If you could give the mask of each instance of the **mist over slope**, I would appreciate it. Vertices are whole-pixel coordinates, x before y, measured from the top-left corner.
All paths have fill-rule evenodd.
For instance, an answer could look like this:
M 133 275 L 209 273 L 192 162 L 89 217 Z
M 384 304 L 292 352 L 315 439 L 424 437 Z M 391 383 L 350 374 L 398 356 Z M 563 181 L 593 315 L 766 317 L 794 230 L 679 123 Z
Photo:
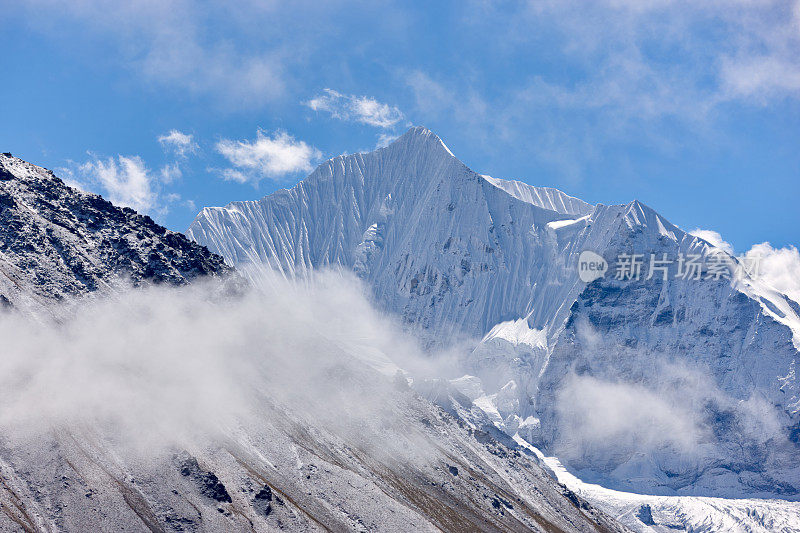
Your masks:
M 424 355 L 416 343 L 370 305 L 358 281 L 340 273 L 322 273 L 301 283 L 264 273 L 261 288 L 231 292 L 223 281 L 208 280 L 184 287 L 147 287 L 109 294 L 53 311 L 54 319 L 35 320 L 17 313 L 0 313 L 0 336 L 5 339 L 0 371 L 0 530 L 33 530 L 265 531 L 284 527 L 294 531 L 341 530 L 425 531 L 444 530 L 620 531 L 624 530 L 551 479 L 533 454 L 497 442 L 476 426 L 460 422 L 414 393 L 397 366 L 414 366 Z
M 16 300 L 0 318 L 0 334 L 9 340 L 2 362 L 0 470 L 4 530 L 110 530 L 365 529 L 614 530 L 619 526 L 549 477 L 533 443 L 558 456 L 585 479 L 637 492 L 796 497 L 798 475 L 795 433 L 798 399 L 794 369 L 800 325 L 795 302 L 758 278 L 681 282 L 599 280 L 584 285 L 574 271 L 578 252 L 590 247 L 609 257 L 626 250 L 708 254 L 715 246 L 674 226 L 644 205 L 592 206 L 557 191 L 477 175 L 458 162 L 440 140 L 425 129 L 415 129 L 385 151 L 333 159 L 306 184 L 261 201 L 218 210 L 207 231 L 245 253 L 239 267 L 252 286 L 248 288 L 212 253 L 97 197 L 67 190 L 76 203 L 53 204 L 52 193 L 64 186 L 46 171 L 15 159 L 3 181 L 13 184 L 3 212 L 41 246 L 25 247 L 13 231 L 3 234 L 4 265 L 34 265 L 53 277 L 11 278 Z M 768 524 L 791 530 L 794 504 L 748 500 L 656 499 L 594 490 L 561 472 L 559 477 L 638 531 L 717 527 L 742 518 L 754 532 Z M 271 216 L 288 206 L 269 246 L 258 239 L 265 220 L 227 228 L 226 217 L 260 209 Z M 357 200 L 365 186 L 386 194 L 365 211 Z M 660 522 L 652 528 L 636 509 L 645 501 Z M 320 191 L 347 202 L 343 213 L 321 201 Z M 92 277 L 78 276 L 83 258 L 93 261 Z M 413 192 L 432 168 L 435 172 L 423 195 Z M 347 232 L 309 223 L 318 218 Z M 411 194 L 402 201 L 395 185 Z

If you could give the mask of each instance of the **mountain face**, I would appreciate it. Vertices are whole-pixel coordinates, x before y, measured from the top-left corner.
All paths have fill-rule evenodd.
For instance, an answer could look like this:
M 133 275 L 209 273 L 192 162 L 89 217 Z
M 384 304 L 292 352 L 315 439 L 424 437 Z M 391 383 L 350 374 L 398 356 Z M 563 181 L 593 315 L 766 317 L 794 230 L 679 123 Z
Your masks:
M 300 328 L 302 341 L 290 335 L 296 324 L 275 324 L 276 320 L 254 321 L 244 291 L 222 291 L 231 268 L 204 247 L 157 225 L 148 217 L 71 188 L 48 171 L 5 154 L 0 157 L 0 291 L 5 305 L 29 312 L 0 313 L 4 344 L 0 455 L 0 531 L 346 531 L 550 531 L 623 532 L 628 530 L 550 477 L 535 454 L 497 433 L 500 441 L 477 427 L 489 424 L 480 410 L 468 415 L 477 425 L 460 421 L 410 390 L 406 383 L 391 380 L 324 335 L 310 335 L 311 327 Z M 234 401 L 246 390 L 254 395 L 246 414 L 232 415 L 202 438 L 189 437 L 165 419 L 197 390 L 203 406 Z M 75 413 L 52 422 L 48 415 L 62 407 L 57 399 L 80 397 L 82 391 L 46 391 L 37 407 L 18 405 L 10 388 L 26 394 L 61 374 L 58 368 L 72 376 L 55 382 L 68 389 L 101 390 L 101 415 L 91 412 L 95 394 L 89 391 Z M 195 320 L 211 306 L 205 325 L 211 330 L 228 314 L 240 312 L 199 346 L 173 322 L 187 314 Z M 112 299 L 86 299 L 71 312 L 48 314 L 47 307 L 67 298 L 112 288 Z M 252 354 L 256 363 L 233 375 L 235 393 L 214 390 L 215 378 Z M 144 425 L 148 410 L 134 408 L 145 392 L 164 394 L 170 401 L 156 406 L 155 419 Z M 121 419 L 114 418 L 114 376 L 135 386 L 123 395 Z M 200 378 L 208 357 L 229 357 L 208 382 Z M 297 370 L 294 350 L 311 345 L 316 360 Z M 130 284 L 164 284 L 147 306 L 148 290 L 124 292 Z M 316 386 L 286 387 L 311 374 L 309 367 L 318 373 Z M 232 330 L 243 328 L 242 337 L 258 340 L 245 349 Z M 79 371 L 88 353 L 98 353 L 100 358 Z M 32 413 L 33 425 L 14 425 Z M 189 319 L 189 333 L 205 327 Z M 161 444 L 157 436 L 166 427 L 170 436 Z M 177 288 L 203 278 L 207 284 Z M 133 434 L 125 433 L 126 422 L 134 421 Z M 357 405 L 355 417 L 342 406 Z M 211 414 L 200 407 L 199 417 L 207 420 Z M 197 406 L 178 417 L 190 417 Z
M 231 271 L 220 256 L 209 253 L 207 249 L 155 223 L 150 217 L 140 215 L 131 209 L 117 207 L 97 195 L 85 193 L 67 186 L 50 171 L 3 153 L 0 157 L 0 301 L 7 306 L 31 306 L 99 290 L 120 281 L 183 284 L 199 276 L 224 274 Z
M 591 205 L 558 191 L 479 175 L 457 160 L 437 136 L 423 128 L 414 128 L 389 146 L 370 153 L 342 156 L 329 160 L 291 190 L 281 190 L 258 201 L 232 203 L 223 208 L 204 208 L 186 234 L 235 265 L 265 264 L 292 278 L 332 264 L 353 270 L 370 285 L 376 302 L 435 343 L 445 344 L 456 335 L 482 339 L 463 363 L 470 376 L 454 381 L 449 387 L 482 408 L 500 429 L 558 455 L 583 476 L 620 489 L 665 494 L 777 496 L 788 498 L 800 497 L 799 428 L 800 393 L 795 373 L 800 343 L 800 306 L 746 274 L 735 278 L 676 279 L 678 264 L 670 264 L 667 279 L 613 279 L 621 254 L 661 257 L 714 256 L 719 253 L 708 242 L 686 233 L 643 204 Z M 592 251 L 608 261 L 609 274 L 588 284 L 580 280 L 576 267 L 583 251 Z M 605 419 L 613 430 L 599 439 L 581 430 Z
M 498 322 L 523 316 L 535 308 L 537 323 L 545 324 L 557 311 L 548 302 L 562 300 L 570 288 L 554 285 L 537 290 L 550 275 L 560 276 L 561 267 L 542 260 L 559 244 L 548 235 L 533 237 L 529 230 L 586 215 L 592 206 L 552 189 L 536 189 L 523 184 L 491 180 L 476 174 L 456 159 L 436 136 L 422 128 L 413 130 L 384 150 L 331 159 L 291 190 L 282 190 L 257 202 L 235 202 L 224 208 L 205 208 L 187 231 L 189 238 L 206 245 L 236 265 L 266 264 L 292 277 L 329 264 L 352 268 L 373 286 L 379 303 L 401 315 L 407 323 L 418 325 L 440 334 L 457 332 L 480 337 Z

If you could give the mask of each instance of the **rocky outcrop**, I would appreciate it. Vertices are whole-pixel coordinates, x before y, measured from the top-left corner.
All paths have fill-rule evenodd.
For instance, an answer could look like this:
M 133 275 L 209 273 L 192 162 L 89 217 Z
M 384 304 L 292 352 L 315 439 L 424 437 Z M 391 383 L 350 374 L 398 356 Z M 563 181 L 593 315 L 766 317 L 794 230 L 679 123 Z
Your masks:
M 119 283 L 138 283 L 147 282 L 181 285 L 201 276 L 226 274 L 232 271 L 219 256 L 211 253 L 204 247 L 155 223 L 149 216 L 139 214 L 129 208 L 118 207 L 97 195 L 83 192 L 68 186 L 50 171 L 5 154 L 0 157 L 0 292 L 3 305 L 27 305 L 61 299 L 94 291 Z

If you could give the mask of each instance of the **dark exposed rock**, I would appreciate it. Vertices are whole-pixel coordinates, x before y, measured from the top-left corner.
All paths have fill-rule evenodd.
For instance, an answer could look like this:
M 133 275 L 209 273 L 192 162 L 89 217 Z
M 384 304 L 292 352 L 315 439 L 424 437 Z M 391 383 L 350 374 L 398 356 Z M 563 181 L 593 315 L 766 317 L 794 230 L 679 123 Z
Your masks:
M 569 489 L 563 484 L 559 484 L 561 487 L 561 491 L 564 496 L 577 508 L 587 510 L 592 508 L 586 501 L 579 497 L 576 493 Z
M 272 495 L 272 490 L 268 485 L 264 485 L 255 496 L 255 499 L 258 500 L 272 501 L 273 496 Z
M 179 462 L 180 471 L 183 476 L 188 477 L 193 480 L 202 494 L 219 502 L 224 502 L 229 503 L 233 501 L 224 485 L 213 472 L 203 470 L 196 459 L 192 455 L 184 454 L 178 458 Z
M 644 504 L 639 507 L 637 513 L 637 517 L 643 524 L 651 526 L 655 524 L 652 514 L 652 510 L 650 505 Z
M 164 517 L 165 522 L 173 531 L 193 531 L 197 529 L 197 523 L 193 520 L 189 518 L 172 514 L 170 514 Z
M 653 323 L 654 326 L 659 326 L 672 324 L 673 320 L 673 312 L 672 308 L 668 307 L 660 311 L 656 317 Z
M 271 503 L 273 500 L 273 494 L 271 489 L 268 485 L 264 485 L 255 495 L 253 501 L 253 507 L 259 512 L 265 516 L 271 515 L 273 509 Z
M 16 203 L 13 197 L 9 194 L 4 193 L 0 193 L 0 210 L 5 209 L 10 209 L 15 207 Z

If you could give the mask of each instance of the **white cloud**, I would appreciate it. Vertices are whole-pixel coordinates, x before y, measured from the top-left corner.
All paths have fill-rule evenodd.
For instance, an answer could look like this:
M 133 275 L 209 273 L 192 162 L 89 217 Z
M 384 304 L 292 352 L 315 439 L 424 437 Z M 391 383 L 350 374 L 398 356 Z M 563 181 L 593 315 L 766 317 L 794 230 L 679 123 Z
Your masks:
M 691 235 L 698 237 L 706 241 L 716 248 L 718 248 L 731 255 L 734 255 L 734 250 L 731 244 L 730 244 L 723 239 L 720 233 L 712 230 L 706 230 L 698 228 L 690 232 Z
M 98 185 L 113 203 L 142 211 L 148 211 L 156 206 L 157 195 L 153 188 L 153 179 L 143 160 L 138 156 L 126 156 L 118 155 L 116 159 L 112 157 L 105 159 L 96 158 L 78 166 L 78 172 L 82 175 L 84 183 L 90 188 L 94 185 Z
M 800 93 L 800 67 L 785 59 L 776 57 L 764 56 L 754 56 L 735 61 L 727 57 L 723 62 L 721 68 L 721 75 L 726 93 L 730 98 L 745 98 L 754 99 L 760 102 L 764 102 L 777 95 Z
M 302 172 L 312 171 L 314 162 L 322 156 L 321 152 L 303 141 L 297 140 L 286 132 L 278 131 L 271 135 L 266 134 L 263 130 L 259 130 L 254 141 L 224 139 L 217 143 L 217 151 L 225 157 L 234 168 L 223 169 L 222 175 L 223 179 L 245 183 L 249 182 L 256 184 L 263 178 L 277 180 L 287 175 Z
M 674 1 L 646 2 L 610 0 L 587 5 L 578 1 L 531 3 L 527 16 L 550 24 L 560 37 L 564 60 L 584 71 L 585 77 L 574 84 L 548 83 L 554 97 L 563 105 L 582 107 L 605 105 L 653 116 L 678 116 L 689 119 L 704 114 L 718 104 L 733 100 L 759 104 L 776 97 L 789 96 L 800 97 L 800 4 L 795 0 L 740 1 L 714 0 L 692 3 Z M 602 25 L 595 24 L 598 19 L 605 21 Z
M 632 348 L 621 347 L 617 340 L 594 331 L 587 321 L 578 332 L 582 342 L 591 339 L 574 363 L 573 369 L 564 379 L 556 394 L 555 413 L 559 421 L 557 432 L 553 434 L 553 452 L 576 468 L 589 465 L 595 472 L 621 468 L 611 476 L 616 478 L 620 472 L 641 472 L 651 469 L 654 461 L 661 466 L 706 458 L 716 462 L 722 449 L 735 461 L 736 453 L 720 443 L 718 429 L 730 435 L 724 438 L 745 450 L 770 442 L 764 461 L 775 461 L 787 451 L 781 445 L 788 442 L 784 414 L 755 390 L 744 396 L 726 392 L 701 360 L 682 360 L 669 350 L 638 353 Z M 721 412 L 731 419 L 720 420 Z M 606 361 L 596 365 L 585 361 Z
M 564 442 L 560 443 L 561 451 L 565 456 L 574 458 L 590 451 L 602 451 L 601 456 L 607 455 L 609 448 L 627 452 L 631 450 L 641 453 L 665 447 L 674 448 L 683 453 L 693 451 L 703 433 L 699 415 L 692 411 L 688 402 L 676 402 L 675 398 L 644 384 L 605 381 L 594 377 L 569 375 L 557 398 L 557 409 L 561 420 Z
M 769 242 L 753 245 L 744 255 L 744 259 L 754 270 L 754 275 L 761 281 L 800 304 L 800 252 L 796 247 L 774 248 Z M 734 256 L 734 250 L 732 245 L 725 241 L 718 232 L 711 230 L 694 229 L 690 234 L 706 240 L 713 246 Z
M 182 177 L 182 172 L 177 162 L 175 162 L 165 165 L 160 169 L 161 179 L 164 184 L 170 184 L 176 181 Z
M 800 4 L 795 0 L 706 0 L 701 2 L 612 0 L 585 3 L 578 0 L 538 0 L 521 3 L 473 2 L 462 17 L 466 33 L 490 33 L 502 26 L 505 37 L 485 44 L 485 53 L 505 62 L 534 61 L 528 76 L 511 76 L 502 86 L 480 89 L 487 86 L 480 70 L 471 69 L 471 62 L 465 61 L 463 68 L 437 72 L 434 80 L 426 74 L 398 70 L 398 76 L 414 90 L 417 114 L 432 114 L 458 123 L 479 140 L 506 141 L 570 178 L 581 179 L 590 163 L 607 157 L 609 146 L 631 141 L 673 154 L 688 144 L 684 138 L 675 135 L 676 129 L 696 138 L 713 137 L 715 141 L 737 133 L 716 128 L 718 118 L 743 105 L 766 106 L 788 99 L 800 99 Z M 485 108 L 465 113 L 477 87 Z
M 320 272 L 300 282 L 289 281 L 274 272 L 263 272 L 258 278 L 263 289 L 250 286 L 231 295 L 224 280 L 209 279 L 186 287 L 152 286 L 65 304 L 37 321 L 19 312 L 0 320 L 0 338 L 4 338 L 0 369 L 0 431 L 5 439 L 27 435 L 35 438 L 55 427 L 77 427 L 108 431 L 122 448 L 134 447 L 153 452 L 153 447 L 206 444 L 209 439 L 229 437 L 228 428 L 252 428 L 248 422 L 262 425 L 274 415 L 321 425 L 327 432 L 342 436 L 366 450 L 386 450 L 387 457 L 409 459 L 403 449 L 419 452 L 420 447 L 410 446 L 402 424 L 388 435 L 385 420 L 398 408 L 408 414 L 407 394 L 398 394 L 390 379 L 370 370 L 371 365 L 385 371 L 434 359 L 420 348 L 416 339 L 372 306 L 365 290 L 352 275 Z
M 90 152 L 91 159 L 79 164 L 69 160 L 67 166 L 58 169 L 58 173 L 68 185 L 84 191 L 98 193 L 116 205 L 130 207 L 140 212 L 161 215 L 167 214 L 169 205 L 181 200 L 180 195 L 163 191 L 165 186 L 180 178 L 182 173 L 177 163 L 167 164 L 156 172 L 151 171 L 141 157 L 136 155 L 109 157 L 101 157 Z
M 171 129 L 169 133 L 158 137 L 158 140 L 164 150 L 171 152 L 181 157 L 185 157 L 189 154 L 196 153 L 198 146 L 191 134 L 186 134 L 175 129 Z
M 382 133 L 378 135 L 378 140 L 375 147 L 376 149 L 386 147 L 399 137 L 399 135 Z
M 792 246 L 784 248 L 773 248 L 769 242 L 755 245 L 746 253 L 746 257 L 753 259 L 758 258 L 759 279 L 800 304 L 800 253 L 796 247 Z
M 354 121 L 376 127 L 385 128 L 393 127 L 404 118 L 402 112 L 396 107 L 379 102 L 373 98 L 367 96 L 345 95 L 331 89 L 325 89 L 322 94 L 304 103 L 314 111 L 325 111 L 335 118 L 347 121 Z

